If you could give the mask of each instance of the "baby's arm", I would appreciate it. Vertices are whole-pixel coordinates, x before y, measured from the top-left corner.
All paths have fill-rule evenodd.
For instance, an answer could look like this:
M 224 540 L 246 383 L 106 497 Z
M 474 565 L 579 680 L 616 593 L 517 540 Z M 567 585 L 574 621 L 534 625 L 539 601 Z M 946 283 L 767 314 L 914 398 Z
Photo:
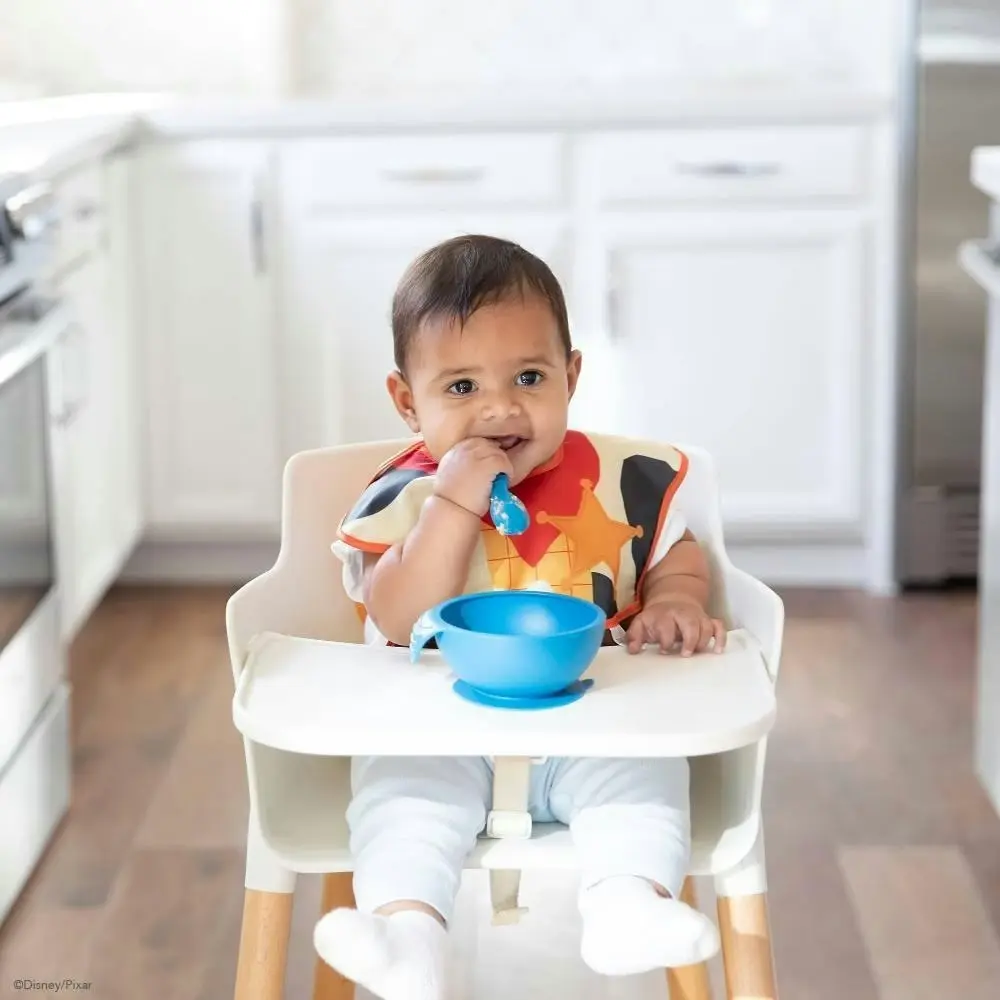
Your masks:
M 684 534 L 669 550 L 660 561 L 649 570 L 644 581 L 640 597 L 644 607 L 669 600 L 677 599 L 692 601 L 704 610 L 707 604 L 709 594 L 710 572 L 708 562 L 701 548 L 690 531 L 685 529 Z
M 429 608 L 462 592 L 481 527 L 479 517 L 440 496 L 432 495 L 425 502 L 418 522 L 402 544 L 395 545 L 379 557 L 367 557 L 364 577 L 363 598 L 367 612 L 384 638 L 398 645 L 408 645 L 413 624 L 421 614 Z
M 647 573 L 640 592 L 641 610 L 630 624 L 627 634 L 629 652 L 638 652 L 645 643 L 658 643 L 664 652 L 680 641 L 682 656 L 706 649 L 713 639 L 715 652 L 724 650 L 726 631 L 723 623 L 710 617 L 707 610 L 710 588 L 710 568 L 703 551 L 690 531 L 685 530 L 681 537 Z
M 368 613 L 383 636 L 397 645 L 408 645 L 413 624 L 424 611 L 464 591 L 472 558 L 482 527 L 481 517 L 487 512 L 492 483 L 500 472 L 511 475 L 513 470 L 507 457 L 495 441 L 471 437 L 460 442 L 443 456 L 437 472 L 434 493 L 424 504 L 417 524 L 403 542 L 388 550 L 365 575 L 363 599 Z

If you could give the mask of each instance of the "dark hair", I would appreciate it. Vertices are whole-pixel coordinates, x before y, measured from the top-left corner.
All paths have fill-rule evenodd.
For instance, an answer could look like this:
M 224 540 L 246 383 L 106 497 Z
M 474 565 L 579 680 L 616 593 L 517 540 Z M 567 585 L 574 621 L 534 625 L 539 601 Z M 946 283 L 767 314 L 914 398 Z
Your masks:
M 513 294 L 534 293 L 545 300 L 553 312 L 567 357 L 572 349 L 566 305 L 561 287 L 547 264 L 515 243 L 504 239 L 481 235 L 465 235 L 445 241 L 425 252 L 408 267 L 397 288 L 392 302 L 392 325 L 395 365 L 402 372 L 410 348 L 421 324 L 427 319 L 443 317 L 456 318 L 463 324 L 480 307 L 498 302 Z

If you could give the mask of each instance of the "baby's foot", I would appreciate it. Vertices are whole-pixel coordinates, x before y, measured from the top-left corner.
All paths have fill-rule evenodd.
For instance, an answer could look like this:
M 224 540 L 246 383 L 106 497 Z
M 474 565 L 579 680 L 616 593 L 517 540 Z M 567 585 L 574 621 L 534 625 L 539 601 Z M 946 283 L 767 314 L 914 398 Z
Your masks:
M 657 969 L 697 964 L 711 958 L 719 949 L 719 939 L 716 927 L 707 917 L 679 900 L 661 897 L 650 882 L 636 877 L 616 877 L 608 879 L 581 893 L 580 908 L 583 919 L 581 954 L 588 967 L 603 975 L 631 975 Z
M 314 945 L 320 957 L 341 974 L 384 1000 L 443 1000 L 447 934 L 441 924 L 429 914 L 411 910 L 397 912 L 388 917 L 349 909 L 337 909 L 323 916 L 314 929 Z

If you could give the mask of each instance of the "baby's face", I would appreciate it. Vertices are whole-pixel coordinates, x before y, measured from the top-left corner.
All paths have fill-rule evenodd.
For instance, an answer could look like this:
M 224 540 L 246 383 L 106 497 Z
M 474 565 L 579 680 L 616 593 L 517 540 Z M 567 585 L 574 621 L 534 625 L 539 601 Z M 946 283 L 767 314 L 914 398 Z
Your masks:
M 396 406 L 412 431 L 421 433 L 432 456 L 438 460 L 457 443 L 472 436 L 496 439 L 508 454 L 514 469 L 513 483 L 517 483 L 555 454 L 567 431 L 568 407 L 580 371 L 580 355 L 576 351 L 567 359 L 553 313 L 544 299 L 516 296 L 476 310 L 463 327 L 453 318 L 424 322 L 410 347 L 405 381 L 395 374 L 387 381 Z

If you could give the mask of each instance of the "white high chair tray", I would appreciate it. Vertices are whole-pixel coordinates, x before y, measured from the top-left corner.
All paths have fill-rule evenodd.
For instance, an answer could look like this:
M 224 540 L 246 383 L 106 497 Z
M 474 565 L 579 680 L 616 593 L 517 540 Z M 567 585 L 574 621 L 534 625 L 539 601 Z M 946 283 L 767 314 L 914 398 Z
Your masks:
M 408 649 L 323 641 L 265 633 L 254 638 L 233 699 L 233 719 L 240 732 L 254 742 L 287 751 L 326 756 L 475 756 L 686 757 L 723 752 L 756 742 L 773 727 L 776 695 L 758 644 L 746 631 L 729 632 L 725 654 L 708 653 L 685 658 L 648 649 L 632 657 L 619 647 L 602 647 L 587 673 L 596 683 L 580 700 L 565 706 L 535 711 L 512 711 L 470 704 L 451 690 L 455 678 L 439 653 L 425 650 L 417 664 L 410 664 Z

